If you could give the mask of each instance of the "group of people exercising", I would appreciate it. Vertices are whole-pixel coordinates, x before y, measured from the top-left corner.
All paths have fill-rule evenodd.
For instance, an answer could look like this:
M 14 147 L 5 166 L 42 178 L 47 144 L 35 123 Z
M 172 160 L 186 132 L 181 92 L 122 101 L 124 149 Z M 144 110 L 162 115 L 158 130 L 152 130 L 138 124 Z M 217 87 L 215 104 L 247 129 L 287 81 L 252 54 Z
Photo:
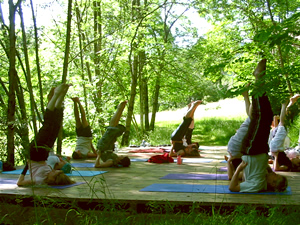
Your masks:
M 282 106 L 279 125 L 272 132 L 272 137 L 269 144 L 270 129 L 273 119 L 273 114 L 267 93 L 260 94 L 259 91 L 263 84 L 263 79 L 266 69 L 266 60 L 262 59 L 258 64 L 254 74 L 256 80 L 251 103 L 249 98 L 248 91 L 243 92 L 248 117 L 228 143 L 228 149 L 229 157 L 225 156 L 228 166 L 229 190 L 235 192 L 284 191 L 287 187 L 287 181 L 286 177 L 275 173 L 268 164 L 269 157 L 268 153 L 270 148 L 274 158 L 274 170 L 290 170 L 300 166 L 300 160 L 289 160 L 284 157 L 284 151 L 282 141 L 286 136 L 286 130 L 284 126 L 285 120 L 285 116 L 292 105 L 296 102 L 300 95 L 296 95 L 291 98 L 289 103 L 285 102 Z M 49 96 L 49 100 L 44 117 L 44 121 L 43 125 L 34 139 L 30 144 L 30 148 L 26 157 L 28 160 L 21 174 L 17 183 L 20 186 L 35 184 L 62 185 L 75 183 L 65 174 L 70 171 L 71 165 L 61 157 L 51 154 L 51 150 L 57 137 L 62 122 L 63 108 L 62 106 L 64 98 L 71 84 L 62 84 L 57 87 L 52 89 Z M 78 97 L 72 98 L 74 105 L 74 112 L 76 124 L 76 130 L 77 138 L 75 150 L 72 155 L 73 159 L 96 158 L 95 165 L 96 168 L 110 167 L 129 167 L 131 163 L 127 156 L 120 156 L 114 153 L 114 145 L 118 137 L 122 135 L 126 128 L 119 123 L 121 117 L 127 101 L 121 102 L 111 120 L 102 138 L 98 140 L 96 150 L 92 143 L 92 133 L 91 128 L 86 118 L 85 112 Z M 199 144 L 191 140 L 192 134 L 194 127 L 194 112 L 202 101 L 198 100 L 190 103 L 182 122 L 175 131 L 171 134 L 171 141 L 172 147 L 169 156 L 190 156 L 199 157 Z M 24 179 L 28 168 L 30 171 L 30 179 Z

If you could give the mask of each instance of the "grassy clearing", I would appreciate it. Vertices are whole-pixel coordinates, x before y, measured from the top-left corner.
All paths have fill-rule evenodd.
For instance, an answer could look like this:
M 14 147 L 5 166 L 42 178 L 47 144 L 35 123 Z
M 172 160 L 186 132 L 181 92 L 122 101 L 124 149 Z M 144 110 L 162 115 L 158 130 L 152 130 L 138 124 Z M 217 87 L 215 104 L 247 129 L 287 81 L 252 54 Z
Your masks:
M 193 132 L 193 141 L 199 142 L 200 145 L 213 146 L 226 146 L 230 138 L 236 131 L 244 120 L 246 118 L 240 117 L 235 118 L 221 117 L 205 117 L 195 121 L 195 128 Z M 170 138 L 172 133 L 178 126 L 182 121 L 178 120 L 179 121 L 165 122 L 161 121 L 161 122 L 156 123 L 156 127 L 154 131 L 148 133 L 148 136 L 146 137 L 147 141 L 153 145 L 170 144 Z M 131 135 L 132 144 L 139 145 L 141 140 L 136 140 L 133 138 L 137 135 L 133 132 Z

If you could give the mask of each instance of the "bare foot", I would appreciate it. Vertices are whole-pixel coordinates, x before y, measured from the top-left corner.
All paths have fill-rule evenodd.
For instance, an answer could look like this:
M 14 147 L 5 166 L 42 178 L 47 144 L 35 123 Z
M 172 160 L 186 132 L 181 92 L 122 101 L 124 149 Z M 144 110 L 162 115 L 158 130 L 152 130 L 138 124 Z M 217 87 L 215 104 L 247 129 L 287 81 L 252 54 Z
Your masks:
M 74 97 L 72 98 L 71 99 L 75 102 L 80 102 L 79 97 Z
M 297 101 L 300 96 L 300 94 L 295 94 L 294 96 L 290 98 L 290 102 L 292 105 Z
M 192 101 L 192 105 L 197 106 L 201 104 L 202 102 L 202 100 L 198 100 L 193 102 Z
M 128 102 L 128 100 L 126 100 L 122 102 L 121 101 L 120 106 L 125 106 Z
M 54 94 L 59 95 L 63 93 L 63 94 L 67 94 L 66 93 L 68 90 L 70 86 L 72 86 L 71 84 L 67 84 L 63 83 L 61 84 L 55 88 L 54 93 Z
M 265 75 L 266 67 L 266 59 L 262 59 L 258 64 L 254 72 L 253 73 L 254 77 L 255 75 L 256 80 L 260 79 L 261 77 Z
M 52 98 L 54 94 L 55 87 L 52 87 L 47 97 L 47 98 L 49 102 Z

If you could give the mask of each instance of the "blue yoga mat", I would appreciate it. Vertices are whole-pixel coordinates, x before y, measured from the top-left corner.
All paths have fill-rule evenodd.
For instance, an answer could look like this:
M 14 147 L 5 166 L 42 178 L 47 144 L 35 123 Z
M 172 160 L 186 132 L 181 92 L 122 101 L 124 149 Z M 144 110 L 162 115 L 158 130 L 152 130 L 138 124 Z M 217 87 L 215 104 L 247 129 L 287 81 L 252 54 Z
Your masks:
M 264 194 L 271 195 L 291 195 L 291 189 L 289 186 L 285 192 L 269 192 L 251 193 L 233 192 L 229 191 L 228 187 L 230 186 L 226 185 L 203 185 L 183 184 L 158 184 L 156 183 L 151 185 L 140 190 L 142 192 L 171 192 L 192 193 L 210 193 L 231 194 L 261 194 L 266 195 Z
M 18 175 L 22 173 L 23 169 L 16 169 L 18 170 L 7 171 L 1 172 L 4 174 L 13 174 Z M 27 171 L 26 175 L 29 175 L 29 171 Z
M 228 175 L 226 174 L 169 174 L 159 179 L 164 179 L 181 180 L 228 180 Z
M 72 173 L 71 174 L 67 174 L 65 175 L 72 176 L 94 176 L 102 174 L 108 172 L 106 171 L 79 171 L 75 170 L 77 171 L 72 171 Z M 22 170 L 23 169 L 19 169 L 20 170 L 7 171 L 1 173 L 5 174 L 21 174 Z M 29 175 L 29 174 L 28 170 L 26 174 Z
M 57 185 L 59 186 L 43 185 L 39 186 L 37 185 L 34 187 L 49 187 L 57 189 L 63 189 L 71 187 L 80 185 L 86 183 L 84 182 L 76 182 L 76 183 L 68 185 Z M 0 179 L 0 184 L 8 184 L 17 185 L 17 179 L 1 178 Z M 28 187 L 30 187 L 29 185 Z
M 71 163 L 72 168 L 73 167 L 82 168 L 94 168 L 95 163 Z
M 224 160 L 219 163 L 228 163 L 226 162 L 228 161 Z
M 209 163 L 213 161 L 213 159 L 196 158 L 182 158 L 182 163 Z M 174 162 L 177 162 L 177 159 L 174 159 Z

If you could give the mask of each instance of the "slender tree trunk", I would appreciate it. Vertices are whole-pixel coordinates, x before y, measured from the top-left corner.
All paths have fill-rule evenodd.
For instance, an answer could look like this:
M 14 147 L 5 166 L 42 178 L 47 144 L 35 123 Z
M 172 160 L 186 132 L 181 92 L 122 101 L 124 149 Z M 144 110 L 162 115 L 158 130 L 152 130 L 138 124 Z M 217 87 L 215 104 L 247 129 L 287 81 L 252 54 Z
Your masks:
M 95 72 L 95 76 L 98 80 L 98 82 L 96 82 L 95 88 L 96 92 L 94 96 L 95 107 L 98 114 L 102 113 L 103 108 L 102 105 L 102 95 L 103 77 L 100 70 L 100 52 L 102 48 L 102 25 L 101 23 L 102 19 L 101 2 L 95 1 L 93 1 L 94 11 L 94 40 L 95 38 L 94 47 L 94 60 Z M 99 124 L 103 124 L 104 120 L 100 117 Z
M 39 55 L 39 49 L 38 38 L 38 34 L 36 22 L 36 18 L 34 13 L 34 9 L 33 5 L 32 0 L 30 0 L 31 9 L 32 13 L 34 28 L 35 36 L 35 46 L 36 62 L 38 78 L 39 87 L 40 95 L 40 101 L 42 114 L 44 114 L 45 110 L 44 103 L 43 90 L 41 74 L 40 64 Z
M 21 144 L 23 148 L 22 151 L 23 154 L 21 155 L 25 156 L 27 155 L 27 151 L 29 148 L 29 132 L 27 124 L 28 124 L 26 108 L 24 97 L 23 89 L 22 89 L 20 81 L 18 76 L 16 77 L 17 79 L 16 92 L 19 104 L 21 114 L 19 120 L 20 121 L 17 130 L 16 128 L 16 133 L 20 136 L 21 140 Z M 26 159 L 27 158 L 23 158 L 24 163 Z
M 129 145 L 129 141 L 130 129 L 133 115 L 134 105 L 136 95 L 136 91 L 138 79 L 138 74 L 139 58 L 137 50 L 138 43 L 136 42 L 139 40 L 135 40 L 135 38 L 133 38 L 131 43 L 131 47 L 129 57 L 129 65 L 131 69 L 131 86 L 130 97 L 128 105 L 128 113 L 126 119 L 126 126 L 125 124 L 126 129 L 123 135 L 121 144 L 124 146 L 124 145 L 128 146 Z M 138 0 L 132 2 L 132 22 L 137 21 L 135 20 L 139 18 L 139 11 L 140 3 Z M 135 35 L 135 37 L 138 37 L 138 35 Z M 137 34 L 137 30 L 136 33 Z
M 67 26 L 66 41 L 65 48 L 65 52 L 63 68 L 62 81 L 62 83 L 65 83 L 66 81 L 68 71 L 68 67 L 70 50 L 71 29 L 72 13 L 72 0 L 68 0 L 68 7 Z M 63 134 L 63 122 L 62 122 L 60 131 L 59 132 L 57 140 L 57 149 L 56 153 L 60 155 L 61 155 L 62 145 L 62 141 L 63 137 L 62 132 Z
M 82 47 L 82 44 L 84 40 L 84 36 L 83 32 L 81 28 L 81 24 L 82 20 L 80 11 L 76 1 L 75 7 L 76 19 L 78 33 L 78 37 L 80 56 L 80 61 L 81 75 L 83 92 L 84 94 L 85 110 L 87 117 L 88 122 L 89 120 L 89 115 L 87 99 L 87 92 L 85 82 L 84 64 L 83 53 L 84 51 Z
M 130 97 L 128 105 L 128 111 L 126 119 L 126 126 L 125 124 L 126 129 L 123 135 L 121 145 L 124 146 L 124 145 L 128 146 L 129 144 L 129 139 L 131 122 L 132 120 L 134 107 L 134 103 L 136 95 L 137 80 L 138 74 L 137 76 L 138 64 L 138 58 L 137 54 L 134 58 L 132 67 L 132 71 L 131 78 L 132 76 L 131 82 L 131 86 Z
M 145 93 L 145 101 L 144 99 L 145 103 L 144 105 L 145 121 L 145 131 L 149 131 L 149 107 L 148 88 L 147 82 L 146 78 L 144 82 L 145 84 L 145 89 L 144 87 Z
M 159 107 L 158 100 L 159 96 L 160 86 L 161 72 L 158 72 L 156 79 L 155 89 L 154 94 L 152 106 L 152 113 L 150 125 L 149 129 L 152 130 L 154 130 L 155 124 L 156 112 L 158 111 Z
M 19 15 L 20 13 L 22 31 L 23 43 L 24 55 L 25 59 L 26 71 L 26 79 L 28 90 L 30 95 L 31 117 L 33 125 L 34 134 L 36 135 L 37 133 L 36 117 L 35 108 L 35 103 L 32 86 L 31 79 L 31 72 L 30 68 L 28 52 L 27 45 L 27 41 L 26 34 L 23 17 L 22 8 L 20 4 L 19 11 Z M 26 122 L 28 121 L 23 121 Z
M 7 161 L 13 165 L 14 165 L 15 161 L 14 154 L 14 148 L 15 122 L 16 97 L 15 94 L 16 86 L 15 88 L 16 82 L 16 75 L 17 77 L 16 68 L 16 48 L 15 43 L 16 39 L 15 32 L 15 15 L 16 9 L 21 2 L 21 0 L 19 0 L 14 6 L 13 0 L 9 0 L 9 25 L 10 23 L 9 30 L 9 75 L 9 92 L 8 99 L 7 122 Z

